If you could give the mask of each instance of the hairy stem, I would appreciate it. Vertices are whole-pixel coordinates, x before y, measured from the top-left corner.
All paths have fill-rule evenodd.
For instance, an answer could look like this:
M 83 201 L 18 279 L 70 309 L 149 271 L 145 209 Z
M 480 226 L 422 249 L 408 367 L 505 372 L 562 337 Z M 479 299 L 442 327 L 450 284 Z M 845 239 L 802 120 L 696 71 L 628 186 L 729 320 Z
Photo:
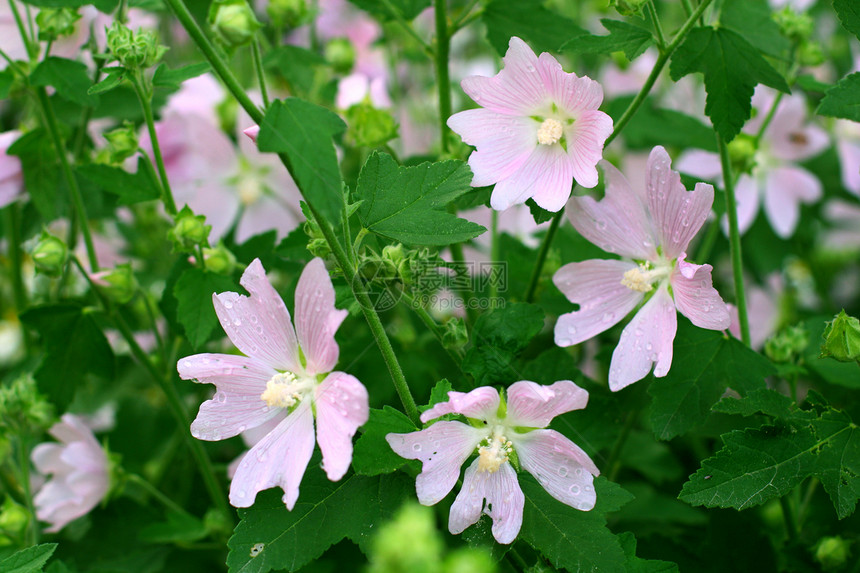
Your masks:
M 449 130 L 447 120 L 451 114 L 451 92 L 449 70 L 450 39 L 448 31 L 447 12 L 447 5 L 446 0 L 434 0 L 434 6 L 436 37 L 435 64 L 436 70 L 439 106 L 441 147 L 443 154 L 448 151 Z
M 564 213 L 564 209 L 561 209 L 554 215 L 549 228 L 541 243 L 538 253 L 538 257 L 530 278 L 527 290 L 524 298 L 526 302 L 532 302 L 534 298 L 539 280 L 547 255 Z
M 145 84 L 145 80 L 140 72 L 136 72 L 132 76 L 131 82 L 134 88 L 143 111 L 145 121 L 150 138 L 155 163 L 158 170 L 162 195 L 162 200 L 169 215 L 174 216 L 178 213 L 171 189 L 165 167 L 155 127 L 151 103 L 151 91 Z

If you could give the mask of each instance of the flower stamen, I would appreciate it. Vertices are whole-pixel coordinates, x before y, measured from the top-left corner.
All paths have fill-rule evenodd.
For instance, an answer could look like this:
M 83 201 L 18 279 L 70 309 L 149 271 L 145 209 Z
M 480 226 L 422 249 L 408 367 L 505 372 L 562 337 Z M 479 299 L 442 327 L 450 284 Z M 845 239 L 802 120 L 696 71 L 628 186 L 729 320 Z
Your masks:
M 265 391 L 259 397 L 271 407 L 290 408 L 302 400 L 311 385 L 304 379 L 299 379 L 291 372 L 283 372 L 275 375 L 267 382 Z
M 653 283 L 659 279 L 665 278 L 668 274 L 667 269 L 661 268 L 652 269 L 649 263 L 644 263 L 635 268 L 630 269 L 624 273 L 621 284 L 632 290 L 644 293 L 653 290 Z
M 563 126 L 561 122 L 553 118 L 547 118 L 542 123 L 538 130 L 537 135 L 538 142 L 543 145 L 551 145 L 559 142 L 563 135 Z
M 495 432 L 492 438 L 488 438 L 488 445 L 483 445 L 478 447 L 479 458 L 478 463 L 478 470 L 493 473 L 497 471 L 503 463 L 509 461 L 509 456 L 512 451 L 512 442 L 508 440 L 505 436 Z

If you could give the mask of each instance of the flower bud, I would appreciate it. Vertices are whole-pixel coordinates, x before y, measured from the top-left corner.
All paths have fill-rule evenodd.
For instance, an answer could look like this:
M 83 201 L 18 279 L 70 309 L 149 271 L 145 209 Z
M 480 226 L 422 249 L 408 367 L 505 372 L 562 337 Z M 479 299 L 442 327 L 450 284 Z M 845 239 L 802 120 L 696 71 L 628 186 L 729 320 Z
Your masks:
M 208 237 L 211 230 L 211 225 L 205 225 L 205 216 L 201 215 L 195 215 L 187 205 L 176 215 L 174 226 L 168 233 L 168 237 L 174 244 L 174 252 L 193 252 L 198 245 L 208 247 Z
M 838 569 L 845 565 L 850 555 L 850 548 L 851 542 L 838 536 L 821 538 L 816 548 L 815 557 L 825 571 Z
M 68 248 L 63 240 L 44 231 L 33 247 L 30 253 L 36 267 L 38 271 L 49 276 L 58 276 L 62 271 L 68 259 Z
M 295 28 L 305 23 L 309 15 L 309 12 L 306 0 L 270 0 L 266 8 L 266 11 L 273 25 L 277 28 Z
M 392 521 L 382 526 L 372 544 L 369 573 L 396 573 L 402 571 L 413 573 L 442 573 L 441 562 L 443 546 L 441 537 L 435 526 L 433 511 L 414 502 L 409 502 L 400 508 Z M 409 539 L 410 543 L 404 543 L 403 539 Z
M 398 127 L 394 119 L 388 111 L 375 108 L 369 101 L 365 101 L 352 106 L 346 111 L 345 116 L 348 127 L 345 137 L 351 145 L 359 147 L 378 147 L 397 137 Z
M 814 29 L 814 24 L 812 18 L 808 15 L 797 12 L 789 6 L 786 7 L 772 15 L 773 19 L 778 25 L 783 36 L 795 43 L 801 44 L 807 41 L 811 36 Z
M 737 174 L 744 173 L 750 173 L 755 166 L 755 157 L 757 150 L 755 139 L 747 134 L 738 134 L 728 145 L 728 152 L 733 172 Z
M 494 573 L 498 570 L 496 564 L 489 553 L 476 547 L 459 548 L 450 554 L 445 561 L 443 569 L 444 573 Z
M 799 357 L 808 345 L 809 334 L 802 325 L 798 325 L 785 328 L 765 342 L 764 352 L 767 357 L 774 362 L 781 363 L 786 363 L 791 362 L 797 357 Z
M 215 248 L 203 248 L 204 261 L 206 270 L 219 274 L 226 275 L 231 275 L 236 268 L 237 264 L 236 257 L 220 242 Z
M 0 433 L 25 434 L 40 434 L 53 423 L 53 411 L 51 406 L 38 391 L 36 383 L 32 375 L 26 374 L 17 378 L 10 384 L 0 386 Z
M 252 40 L 255 33 L 261 26 L 247 2 L 243 0 L 217 0 L 211 6 L 209 14 L 209 21 L 213 30 L 218 38 L 228 47 L 236 47 L 247 45 Z
M 120 64 L 129 69 L 148 68 L 158 63 L 168 48 L 159 44 L 154 33 L 140 29 L 136 33 L 116 20 L 107 31 L 107 43 L 109 51 Z
M 325 59 L 332 67 L 335 72 L 341 74 L 345 74 L 350 72 L 354 66 L 356 55 L 354 46 L 347 38 L 335 38 L 328 43 L 325 47 L 324 54 Z
M 138 288 L 138 283 L 129 263 L 118 265 L 112 269 L 104 270 L 93 274 L 89 277 L 95 285 L 111 300 L 119 304 L 124 304 L 130 301 L 134 296 Z
M 614 6 L 617 12 L 623 16 L 636 16 L 641 14 L 644 7 L 647 4 L 648 0 L 610 0 L 610 5 Z
M 29 514 L 25 507 L 14 502 L 10 495 L 6 497 L 0 510 L 0 545 L 11 545 L 14 538 L 23 538 L 29 522 Z M 3 543 L 6 541 L 10 543 Z
M 828 322 L 823 334 L 824 342 L 821 347 L 820 357 L 830 357 L 842 362 L 860 361 L 860 322 L 857 318 L 847 315 L 843 309 L 832 321 Z
M 136 130 L 131 122 L 124 122 L 123 126 L 103 134 L 107 141 L 107 145 L 106 149 L 110 163 L 119 164 L 136 153 L 139 146 Z
M 447 320 L 444 324 L 445 331 L 442 337 L 442 342 L 445 347 L 451 349 L 456 349 L 463 348 L 468 343 L 469 337 L 465 322 L 462 318 L 456 317 Z
M 77 10 L 72 8 L 60 8 L 56 9 L 48 8 L 42 8 L 36 18 L 36 23 L 38 27 L 38 39 L 41 41 L 54 41 L 61 36 L 68 36 L 74 33 L 76 28 L 75 24 L 81 17 Z

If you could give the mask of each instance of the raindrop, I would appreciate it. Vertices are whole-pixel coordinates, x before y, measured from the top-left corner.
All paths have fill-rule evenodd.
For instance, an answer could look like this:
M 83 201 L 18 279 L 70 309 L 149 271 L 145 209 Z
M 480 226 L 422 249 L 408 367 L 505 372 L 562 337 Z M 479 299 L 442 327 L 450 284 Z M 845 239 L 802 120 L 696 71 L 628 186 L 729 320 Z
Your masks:
M 225 308 L 228 309 L 228 310 L 233 308 L 233 303 L 230 301 L 228 300 L 223 302 Z
M 651 343 L 650 342 L 646 344 L 646 350 L 651 351 L 653 347 Z
M 563 347 L 570 346 L 572 345 L 572 341 L 566 338 L 562 338 L 558 340 L 558 345 Z
M 606 220 L 600 219 L 596 221 L 596 227 L 600 230 L 605 230 L 607 226 Z
M 569 472 L 568 468 L 564 466 L 560 466 L 557 471 L 558 475 L 563 478 L 567 476 Z
M 421 451 L 422 447 L 421 444 L 417 443 L 415 443 L 414 445 L 413 443 L 412 449 L 417 452 L 420 451 Z
M 531 64 L 527 64 L 526 69 L 528 72 L 532 73 L 536 71 L 536 70 L 535 66 Z
M 237 493 L 237 497 L 242 498 L 244 498 L 246 495 L 246 491 L 244 490 L 239 490 Z
M 576 328 L 573 326 L 569 326 L 568 329 L 568 334 L 572 336 L 576 334 L 577 332 Z
M 608 323 L 614 320 L 615 318 L 615 314 L 611 312 L 608 312 L 603 315 L 602 319 L 604 323 Z
M 233 321 L 233 325 L 239 327 L 237 326 L 241 326 L 242 323 L 240 319 L 238 318 L 234 318 Z
M 240 433 L 245 431 L 246 430 L 246 426 L 244 425 L 240 425 L 238 428 L 238 430 Z
M 250 315 L 249 319 L 251 323 L 255 324 L 258 322 L 258 318 L 257 316 L 252 314 L 253 315 Z
M 215 398 L 217 402 L 221 403 L 225 403 L 226 401 L 226 394 L 222 392 L 219 392 L 215 394 Z
M 580 494 L 580 486 L 576 484 L 574 484 L 570 486 L 569 491 L 572 495 L 576 496 Z

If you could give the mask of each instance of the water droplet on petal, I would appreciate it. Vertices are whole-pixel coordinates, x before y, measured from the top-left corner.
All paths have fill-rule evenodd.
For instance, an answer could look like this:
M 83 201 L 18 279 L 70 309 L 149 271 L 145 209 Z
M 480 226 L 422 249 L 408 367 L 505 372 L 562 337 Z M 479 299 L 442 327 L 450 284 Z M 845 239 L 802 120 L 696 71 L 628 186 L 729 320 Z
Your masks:
M 223 302 L 225 308 L 228 309 L 228 310 L 233 308 L 233 303 L 230 301 L 228 300 Z
M 595 222 L 596 226 L 599 230 L 605 230 L 607 226 L 606 220 L 600 219 Z
M 615 318 L 615 313 L 609 312 L 608 312 L 603 315 L 602 319 L 604 323 L 608 323 L 614 320 Z
M 422 447 L 421 444 L 417 443 L 415 443 L 414 445 L 413 443 L 412 449 L 417 452 L 420 451 L 421 451 Z
M 569 472 L 569 469 L 565 466 L 560 466 L 557 471 L 558 475 L 563 478 L 567 476 Z
M 576 496 L 580 494 L 580 486 L 576 484 L 574 484 L 569 487 L 569 491 L 572 495 Z

